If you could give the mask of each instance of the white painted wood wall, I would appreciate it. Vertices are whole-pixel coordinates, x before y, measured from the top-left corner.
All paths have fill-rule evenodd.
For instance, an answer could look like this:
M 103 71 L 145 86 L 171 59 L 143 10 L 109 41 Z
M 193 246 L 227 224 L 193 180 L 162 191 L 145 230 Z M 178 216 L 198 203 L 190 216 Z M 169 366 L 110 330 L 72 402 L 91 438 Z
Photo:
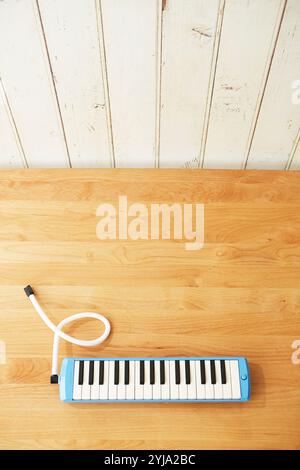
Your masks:
M 300 0 L 0 0 L 0 167 L 179 167 L 275 169 L 300 169 Z

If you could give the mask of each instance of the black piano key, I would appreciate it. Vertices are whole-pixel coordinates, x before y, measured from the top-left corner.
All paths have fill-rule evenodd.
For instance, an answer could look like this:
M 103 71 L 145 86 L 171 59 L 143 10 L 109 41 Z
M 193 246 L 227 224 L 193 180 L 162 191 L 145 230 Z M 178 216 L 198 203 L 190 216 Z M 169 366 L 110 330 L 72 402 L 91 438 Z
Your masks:
M 150 383 L 152 386 L 155 382 L 155 374 L 154 367 L 155 363 L 154 365 L 154 360 L 151 360 L 150 363 Z
M 165 363 L 162 359 L 160 362 L 160 384 L 165 384 Z
M 90 361 L 89 368 L 89 385 L 93 385 L 94 381 L 94 361 Z
M 190 369 L 190 362 L 189 360 L 185 360 L 185 371 L 186 379 L 186 383 L 188 386 L 191 382 Z
M 80 361 L 79 366 L 79 373 L 78 384 L 81 385 L 83 384 L 83 379 L 84 365 L 84 361 Z
M 145 376 L 144 361 L 140 361 L 140 384 L 143 385 L 145 384 Z
M 115 385 L 119 385 L 119 361 L 115 361 L 114 378 L 114 383 Z
M 129 362 L 127 359 L 125 362 L 125 377 L 124 381 L 125 385 L 128 385 L 129 383 Z
M 215 361 L 213 360 L 211 360 L 210 363 L 211 380 L 212 385 L 213 384 L 216 384 L 216 378 Z
M 180 384 L 180 364 L 179 360 L 175 360 L 175 382 L 176 384 Z
M 205 364 L 204 360 L 200 360 L 200 368 L 201 380 L 201 384 L 206 384 L 206 377 L 205 368 Z
M 225 364 L 225 360 L 221 360 L 220 362 L 221 372 L 221 380 L 222 384 L 226 384 L 226 375 Z
M 104 383 L 104 361 L 100 361 L 99 366 L 99 385 L 103 385 Z

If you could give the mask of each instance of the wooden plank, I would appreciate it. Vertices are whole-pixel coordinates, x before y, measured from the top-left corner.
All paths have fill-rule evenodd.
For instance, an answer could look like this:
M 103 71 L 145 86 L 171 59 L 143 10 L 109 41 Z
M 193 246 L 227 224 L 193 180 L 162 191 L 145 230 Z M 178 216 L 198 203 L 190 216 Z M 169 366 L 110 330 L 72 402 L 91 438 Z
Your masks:
M 94 0 L 81 0 L 74 3 L 72 0 L 39 0 L 39 6 L 50 58 L 55 79 L 55 83 L 61 109 L 72 167 L 110 167 L 111 163 L 106 116 L 106 108 L 109 104 L 105 102 L 99 44 L 95 4 Z
M 95 208 L 100 202 L 111 202 L 118 203 L 119 194 L 128 194 L 128 201 L 149 203 L 149 194 L 155 194 L 155 201 L 159 203 L 163 202 L 200 203 L 208 204 L 217 203 L 235 203 L 241 206 L 250 206 L 257 203 L 262 203 L 271 211 L 280 205 L 299 204 L 300 196 L 298 189 L 299 177 L 297 172 L 264 171 L 254 170 L 249 171 L 223 170 L 206 170 L 175 169 L 171 171 L 164 169 L 157 170 L 153 169 L 142 172 L 137 169 L 131 169 L 129 173 L 126 169 L 101 169 L 101 175 L 93 169 L 74 169 L 62 172 L 58 169 L 35 170 L 17 171 L 1 170 L 0 203 L 5 200 L 8 207 L 18 207 L 16 201 L 25 211 L 26 205 L 24 201 L 34 194 L 33 204 L 42 207 L 41 201 L 47 201 L 49 214 L 50 208 L 53 207 L 53 213 L 63 206 L 58 206 L 57 201 L 69 203 L 66 207 L 76 207 L 76 212 L 86 205 L 93 203 Z M 172 183 L 181 188 L 180 194 L 170 188 Z M 66 177 L 69 184 L 63 187 Z M 290 191 L 285 191 L 288 185 Z M 31 210 L 29 205 L 27 212 Z
M 264 326 L 263 334 L 269 336 L 278 332 L 278 323 L 281 323 L 280 335 L 289 336 L 292 329 L 300 328 L 300 319 L 298 313 L 299 292 L 296 287 L 266 289 L 262 287 L 246 288 L 206 287 L 168 287 L 162 286 L 148 287 L 122 286 L 118 287 L 118 296 L 116 296 L 114 286 L 98 286 L 82 285 L 81 295 L 79 295 L 77 286 L 44 285 L 37 284 L 35 288 L 40 299 L 43 299 L 43 304 L 52 315 L 53 322 L 62 319 L 71 306 L 74 311 L 82 311 L 86 309 L 93 311 L 101 308 L 103 312 L 117 316 L 117 328 L 124 333 L 124 342 L 132 330 L 133 316 L 137 319 L 134 332 L 137 336 L 139 347 L 143 345 L 143 323 L 137 320 L 142 311 L 146 315 L 149 326 L 154 329 L 157 322 L 161 320 L 160 330 L 156 334 L 166 338 L 162 342 L 165 348 L 174 348 L 173 337 L 180 331 L 183 335 L 190 335 L 192 339 L 196 339 L 199 332 L 190 330 L 190 323 L 196 320 L 201 310 L 201 332 L 209 336 L 213 330 L 215 335 L 223 335 L 230 338 L 230 335 L 244 335 L 246 331 L 252 335 L 257 333 L 257 323 Z M 0 304 L 2 309 L 11 311 L 2 326 L 1 339 L 7 341 L 11 332 L 15 329 L 21 329 L 24 322 L 20 312 L 26 312 L 28 330 L 37 332 L 34 344 L 27 343 L 23 348 L 17 337 L 12 338 L 15 357 L 23 352 L 22 358 L 37 356 L 49 357 L 49 334 L 42 322 L 38 323 L 34 312 L 30 304 L 26 307 L 23 296 L 19 295 L 23 284 L 6 286 L 0 285 Z M 82 337 L 90 332 L 89 322 L 81 322 L 80 333 Z M 236 309 L 239 304 L 239 321 L 235 322 L 232 314 Z M 289 313 L 285 322 L 281 322 L 282 309 Z M 173 323 L 168 323 L 169 311 L 173 311 Z M 240 324 L 245 328 L 240 332 Z M 10 309 L 13 303 L 14 309 Z
M 157 43 L 158 23 L 160 0 L 105 0 L 101 0 L 101 4 L 103 24 L 112 120 L 112 124 L 116 165 L 120 167 L 155 167 L 156 139 L 156 99 L 157 59 L 159 46 Z
M 20 141 L 19 142 L 17 131 L 15 127 L 15 123 L 13 119 L 8 101 L 3 86 L 1 79 L 0 82 L 0 164 L 1 168 L 16 168 L 25 166 L 26 164 Z
M 136 286 L 137 289 L 142 288 L 144 284 L 152 288 L 162 286 L 166 288 L 187 287 L 219 288 L 223 287 L 230 288 L 254 288 L 258 285 L 264 289 L 275 288 L 287 288 L 292 285 L 296 288 L 300 289 L 300 267 L 287 267 L 275 266 L 271 271 L 269 266 L 263 266 L 258 269 L 257 265 L 247 267 L 247 277 L 245 277 L 245 266 L 236 266 L 229 263 L 221 266 L 217 263 L 209 268 L 205 265 L 186 267 L 185 265 L 174 267 L 128 265 L 116 266 L 106 266 L 104 271 L 102 263 L 95 263 L 90 265 L 82 265 L 79 270 L 75 263 L 47 263 L 47 270 L 44 263 L 31 262 L 31 264 L 25 263 L 1 264 L 0 283 L 8 286 L 14 284 L 20 285 L 28 283 L 28 279 L 35 285 L 55 285 L 65 279 L 67 285 L 81 287 L 83 282 L 90 286 L 108 286 L 113 285 L 117 289 L 121 286 Z M 153 247 L 149 242 L 149 247 Z
M 283 235 L 281 239 L 276 239 L 271 241 L 261 240 L 257 237 L 245 243 L 239 239 L 232 242 L 226 241 L 226 248 L 222 241 L 206 241 L 205 246 L 205 258 L 202 251 L 195 252 L 193 256 L 189 256 L 180 244 L 172 241 L 135 241 L 131 240 L 123 241 L 121 251 L 118 241 L 108 241 L 104 242 L 79 240 L 70 239 L 71 244 L 66 240 L 55 240 L 51 242 L 47 236 L 42 241 L 26 240 L 20 245 L 20 241 L 14 239 L 8 240 L 0 239 L 0 256 L 3 263 L 30 263 L 33 257 L 40 263 L 63 263 L 66 258 L 72 263 L 89 267 L 93 263 L 102 263 L 103 267 L 116 266 L 122 266 L 126 260 L 132 264 L 144 265 L 151 267 L 158 267 L 163 263 L 169 266 L 178 266 L 183 265 L 187 267 L 193 266 L 197 258 L 200 267 L 210 267 L 217 264 L 222 265 L 230 264 L 238 266 L 247 265 L 252 266 L 258 263 L 262 266 L 293 267 L 299 266 L 300 250 L 299 244 L 295 241 L 285 240 Z M 156 252 L 154 257 L 149 256 L 149 245 Z M 254 260 L 252 254 L 253 250 L 257 252 Z M 287 232 L 283 230 L 282 235 Z M 271 224 L 268 220 L 266 224 Z M 173 256 L 176 251 L 176 257 Z
M 283 8 L 282 0 L 254 0 L 250 2 L 243 0 L 235 0 L 230 2 L 226 2 L 223 21 L 214 88 L 204 159 L 204 168 L 241 168 L 245 159 L 249 138 L 256 115 L 256 109 L 267 73 Z
M 254 208 L 253 203 L 245 204 L 231 203 L 229 208 L 230 200 L 227 204 L 209 202 L 209 208 L 205 213 L 205 232 L 206 230 L 205 243 L 224 243 L 228 244 L 235 243 L 255 244 L 259 246 L 270 243 L 279 243 L 296 244 L 300 242 L 300 202 L 293 202 L 293 208 L 289 207 L 291 203 L 283 204 L 276 203 L 272 204 L 257 201 Z M 47 201 L 47 214 L 44 209 L 44 203 L 40 201 L 31 200 L 30 206 L 26 203 L 17 201 L 0 202 L 0 210 L 3 226 L 1 240 L 20 241 L 36 241 L 40 236 L 40 221 L 42 217 L 45 225 L 43 232 L 43 241 L 64 242 L 70 241 L 75 242 L 88 241 L 91 233 L 96 241 L 96 226 L 100 219 L 95 214 L 99 203 L 95 201 Z M 202 250 L 195 252 L 186 253 L 186 259 L 201 258 Z M 155 248 L 159 246 L 156 240 L 151 240 L 145 242 L 139 241 L 138 245 L 149 244 Z M 185 251 L 183 243 L 173 242 L 175 251 Z M 108 201 L 104 199 L 99 202 L 108 202 L 117 205 L 117 201 L 113 198 Z M 225 231 L 223 227 L 223 218 L 229 218 Z M 57 231 L 53 234 L 53 226 L 57 226 Z M 295 207 L 299 210 L 299 214 L 295 214 Z M 139 203 L 147 203 L 144 199 Z M 166 203 L 170 204 L 174 201 L 170 200 Z M 104 245 L 110 243 L 105 240 Z M 37 195 L 41 192 L 37 190 Z M 17 215 L 20 222 L 16 219 Z
M 292 85 L 298 76 L 300 68 L 300 56 L 299 52 L 300 36 L 300 3 L 296 0 L 288 0 L 269 76 L 249 155 L 246 168 L 252 169 L 256 168 L 265 169 L 284 169 L 291 155 L 299 128 L 300 120 L 300 104 L 293 103 L 292 97 L 293 91 Z
M 212 56 L 214 47 L 219 0 L 208 2 L 204 0 L 194 0 L 187 2 L 183 0 L 168 1 L 163 12 L 162 47 L 162 72 L 161 105 L 160 150 L 159 167 L 178 167 L 186 165 L 197 166 L 201 144 L 202 129 L 203 129 L 211 68 Z
M 27 159 L 29 166 L 34 167 L 64 167 L 69 166 L 66 148 L 55 95 L 42 33 L 34 1 L 28 0 L 20 2 L 16 0 L 0 1 L 0 59 L 1 75 L 18 131 Z
M 212 449 L 218 447 L 225 449 L 299 449 L 298 427 L 300 416 L 299 392 L 300 382 L 299 367 L 291 363 L 292 345 L 299 332 L 300 274 L 299 231 L 300 217 L 300 173 L 283 171 L 133 170 L 30 170 L 0 171 L 0 305 L 1 341 L 5 342 L 7 355 L 5 364 L 0 364 L 0 394 L 1 406 L 0 449 L 79 449 L 83 448 L 126 449 Z M 109 318 L 113 328 L 108 342 L 89 350 L 61 342 L 60 358 L 73 356 L 105 357 L 186 355 L 244 355 L 249 359 L 252 385 L 251 401 L 242 405 L 214 404 L 189 405 L 125 404 L 66 406 L 60 402 L 57 387 L 49 385 L 52 334 L 38 317 L 22 289 L 28 282 L 32 284 L 44 309 L 55 324 L 69 314 L 84 310 L 99 311 Z M 160 201 L 205 202 L 205 245 L 201 251 L 190 253 L 185 251 L 179 240 L 138 242 L 129 240 L 102 242 L 95 237 L 95 207 L 103 201 L 115 201 L 119 194 L 127 194 L 129 201 L 151 203 Z M 76 337 L 91 338 L 98 334 L 98 324 L 93 320 L 80 322 L 65 330 Z

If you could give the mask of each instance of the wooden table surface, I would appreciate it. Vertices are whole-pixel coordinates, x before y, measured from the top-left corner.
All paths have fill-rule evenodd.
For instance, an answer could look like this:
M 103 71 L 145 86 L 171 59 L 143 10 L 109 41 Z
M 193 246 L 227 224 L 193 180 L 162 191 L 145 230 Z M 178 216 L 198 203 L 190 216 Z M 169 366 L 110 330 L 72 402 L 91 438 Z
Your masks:
M 292 342 L 300 337 L 300 172 L 173 170 L 75 170 L 1 170 L 0 175 L 0 341 L 6 345 L 6 364 L 0 364 L 0 448 L 133 449 L 143 448 L 170 449 L 257 448 L 261 449 L 300 448 L 300 365 L 291 364 Z M 52 334 L 39 318 L 22 290 L 28 282 L 34 287 L 42 305 L 55 323 L 77 311 L 93 310 L 102 312 L 112 322 L 112 334 L 104 344 L 89 350 L 61 342 L 60 356 L 89 356 L 242 355 L 249 359 L 252 379 L 252 399 L 244 404 L 131 404 L 71 405 L 60 403 L 57 386 L 49 384 Z M 102 241 L 96 238 L 96 208 L 103 202 L 117 203 L 118 195 L 127 195 L 129 202 L 205 203 L 205 244 L 201 251 L 186 251 L 182 241 Z M 84 320 L 65 330 L 79 337 L 91 338 L 98 336 L 99 326 L 95 320 Z

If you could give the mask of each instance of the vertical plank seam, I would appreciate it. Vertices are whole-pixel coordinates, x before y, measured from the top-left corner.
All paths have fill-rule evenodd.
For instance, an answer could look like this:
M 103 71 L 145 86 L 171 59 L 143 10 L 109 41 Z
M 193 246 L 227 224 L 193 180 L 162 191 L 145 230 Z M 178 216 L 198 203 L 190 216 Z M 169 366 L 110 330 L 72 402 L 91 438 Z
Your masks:
M 11 126 L 16 144 L 21 156 L 23 167 L 28 168 L 29 168 L 28 162 L 26 156 L 24 149 L 19 132 L 17 126 L 7 94 L 3 83 L 3 80 L 0 76 L 0 84 L 1 92 L 3 99 L 4 108 Z
M 36 11 L 37 17 L 40 28 L 38 28 L 41 36 L 41 43 L 43 47 L 43 51 L 46 55 L 47 64 L 48 66 L 48 70 L 50 74 L 51 85 L 52 83 L 51 90 L 54 95 L 54 99 L 61 129 L 66 153 L 67 157 L 67 161 L 70 168 L 72 167 L 65 129 L 61 110 L 59 101 L 58 92 L 56 87 L 52 65 L 46 37 L 45 32 L 44 26 L 40 9 L 39 0 L 35 0 Z
M 199 158 L 198 164 L 198 168 L 203 168 L 207 141 L 211 111 L 212 104 L 215 84 L 216 75 L 219 53 L 224 15 L 225 5 L 225 0 L 220 0 L 218 10 L 216 25 L 214 42 L 211 62 L 209 78 L 208 91 L 207 95 L 204 115 L 204 119 L 201 138 Z
M 160 168 L 160 141 L 161 119 L 161 103 L 162 81 L 162 39 L 163 17 L 163 10 L 165 6 L 162 0 L 157 0 L 157 23 L 156 46 L 156 54 L 157 58 L 156 65 L 156 99 L 155 122 L 155 168 Z
M 252 123 L 250 130 L 246 148 L 244 160 L 242 164 L 241 169 L 246 169 L 248 162 L 257 126 L 266 90 L 273 62 L 274 57 L 280 34 L 282 24 L 286 9 L 287 0 L 282 0 L 281 7 L 279 8 L 279 12 L 277 20 L 274 27 L 273 38 L 271 42 L 270 51 L 267 61 L 267 65 L 262 80 L 262 82 L 259 93 Z
M 300 147 L 300 127 L 293 145 L 288 159 L 285 168 L 285 170 L 289 170 L 292 168 L 290 168 L 293 162 L 294 157 L 296 153 L 299 144 Z
M 95 0 L 95 4 L 97 25 L 98 40 L 100 53 L 100 58 L 102 79 L 104 95 L 106 116 L 107 135 L 111 162 L 111 166 L 116 169 L 116 162 L 115 153 L 113 132 L 112 119 L 111 107 L 110 102 L 110 95 L 108 79 L 107 65 L 105 43 L 103 22 L 103 18 L 101 0 Z

